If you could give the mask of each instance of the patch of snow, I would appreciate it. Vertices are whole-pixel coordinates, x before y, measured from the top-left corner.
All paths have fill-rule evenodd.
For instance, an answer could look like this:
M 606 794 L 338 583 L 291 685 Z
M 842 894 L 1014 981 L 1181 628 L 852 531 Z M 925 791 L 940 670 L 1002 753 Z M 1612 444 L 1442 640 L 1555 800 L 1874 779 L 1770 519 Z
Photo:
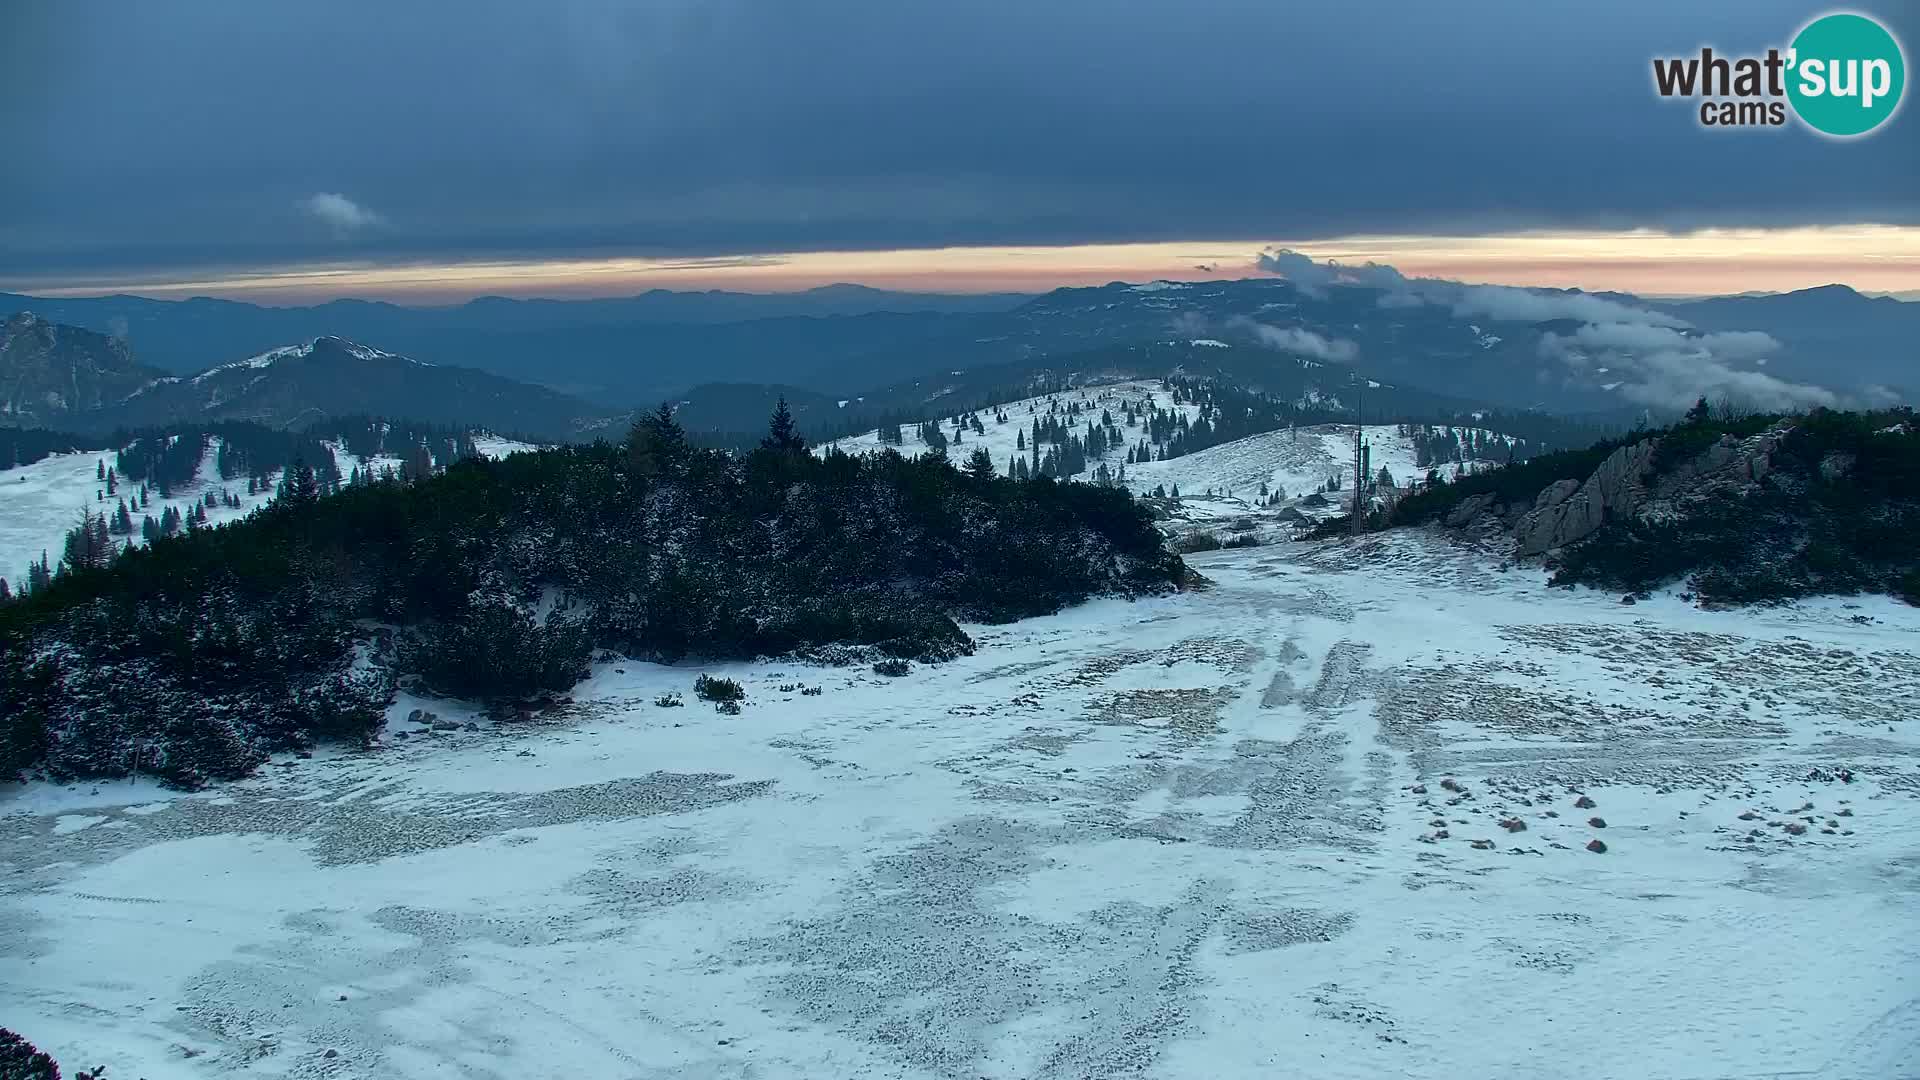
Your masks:
M 472 439 L 475 449 L 483 458 L 498 459 L 512 454 L 543 449 L 538 445 L 504 438 L 489 434 L 475 434 Z M 341 468 L 343 475 L 350 471 L 344 464 Z M 340 456 L 337 449 L 336 456 Z

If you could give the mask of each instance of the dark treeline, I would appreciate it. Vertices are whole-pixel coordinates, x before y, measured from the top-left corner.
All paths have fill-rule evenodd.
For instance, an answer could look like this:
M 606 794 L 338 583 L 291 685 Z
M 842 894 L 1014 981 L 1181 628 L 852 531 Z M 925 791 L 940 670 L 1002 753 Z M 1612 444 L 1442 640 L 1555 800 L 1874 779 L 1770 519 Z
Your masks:
M 813 455 L 779 417 L 760 449 L 740 456 L 692 447 L 669 415 L 649 415 L 623 444 L 565 447 L 493 460 L 462 458 L 440 473 L 345 486 L 327 496 L 304 466 L 280 499 L 240 523 L 161 537 L 99 565 L 79 565 L 0 610 L 0 771 L 38 768 L 55 777 L 149 773 L 183 785 L 245 774 L 270 752 L 327 737 L 364 740 L 378 727 L 398 676 L 416 674 L 437 690 L 480 699 L 564 691 L 582 676 L 594 648 L 659 659 L 777 655 L 840 643 L 891 656 L 939 659 L 972 649 L 954 619 L 1001 621 L 1048 612 L 1097 594 L 1166 590 L 1185 570 L 1126 493 L 1084 484 L 1020 483 L 954 468 L 942 457 Z
M 99 450 L 108 444 L 97 438 L 30 428 L 0 427 L 0 469 L 32 464 L 45 459 L 52 454 L 88 450 Z

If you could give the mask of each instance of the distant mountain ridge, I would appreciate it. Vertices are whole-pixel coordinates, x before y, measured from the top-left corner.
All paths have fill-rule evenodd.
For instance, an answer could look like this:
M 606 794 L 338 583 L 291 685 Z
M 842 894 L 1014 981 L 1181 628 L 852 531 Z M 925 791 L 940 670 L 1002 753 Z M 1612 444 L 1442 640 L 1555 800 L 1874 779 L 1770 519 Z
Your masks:
M 699 344 L 706 327 L 766 320 L 879 318 L 875 323 L 926 321 L 937 325 L 940 316 L 999 312 L 1031 299 L 1025 294 L 920 294 L 840 284 L 793 293 L 683 292 L 657 289 L 629 297 L 557 300 L 487 296 L 449 307 L 406 307 L 386 302 L 344 299 L 311 306 L 271 307 L 204 296 L 175 301 L 125 295 L 79 298 L 49 298 L 0 293 L 0 311 L 31 310 L 50 320 L 127 338 L 149 364 L 175 374 L 186 374 L 258 354 L 283 343 L 330 335 L 375 342 L 436 363 L 462 363 L 514 376 L 512 354 L 544 341 L 575 353 L 616 355 L 629 360 L 654 348 L 675 351 Z
M 127 337 L 144 362 L 182 375 L 250 357 L 290 341 L 337 335 L 435 364 L 473 368 L 619 408 L 643 407 L 714 384 L 777 385 L 835 403 L 877 387 L 985 366 L 1036 362 L 1106 347 L 1207 339 L 1334 363 L 1397 386 L 1509 408 L 1589 413 L 1650 407 L 1680 412 L 1700 393 L 1759 387 L 1774 395 L 1760 406 L 1911 400 L 1920 345 L 1920 304 L 1863 296 L 1841 285 L 1769 295 L 1658 301 L 1622 293 L 1412 282 L 1404 290 L 1343 282 L 1321 287 L 1275 277 L 1064 288 L 1031 298 L 918 296 L 841 285 L 797 294 L 655 293 L 609 300 L 477 300 L 451 308 L 413 309 L 347 299 L 311 308 L 274 309 L 221 300 L 157 301 L 128 297 L 38 301 L 0 296 L 0 303 L 32 303 L 44 316 Z
M 52 427 L 84 433 L 194 421 L 238 420 L 294 429 L 328 417 L 359 415 L 388 416 L 431 424 L 469 426 L 552 439 L 579 439 L 625 420 L 629 410 L 602 408 L 561 393 L 470 368 L 436 365 L 332 336 L 272 349 L 247 359 L 210 368 L 192 376 L 165 375 L 135 363 L 124 342 L 23 314 L 10 319 L 0 340 L 0 382 L 10 409 L 0 416 L 20 426 Z

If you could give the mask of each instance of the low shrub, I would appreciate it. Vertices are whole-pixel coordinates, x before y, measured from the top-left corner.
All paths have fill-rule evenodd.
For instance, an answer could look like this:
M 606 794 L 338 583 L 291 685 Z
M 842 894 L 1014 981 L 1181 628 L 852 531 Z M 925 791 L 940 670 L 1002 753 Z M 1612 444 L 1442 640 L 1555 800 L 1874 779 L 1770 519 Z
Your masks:
M 696 696 L 702 700 L 718 703 L 738 702 L 746 696 L 745 691 L 741 684 L 734 680 L 726 678 L 716 678 L 703 674 L 695 680 L 694 689 Z
M 60 1080 L 61 1073 L 53 1059 L 15 1032 L 0 1027 L 0 1080 Z

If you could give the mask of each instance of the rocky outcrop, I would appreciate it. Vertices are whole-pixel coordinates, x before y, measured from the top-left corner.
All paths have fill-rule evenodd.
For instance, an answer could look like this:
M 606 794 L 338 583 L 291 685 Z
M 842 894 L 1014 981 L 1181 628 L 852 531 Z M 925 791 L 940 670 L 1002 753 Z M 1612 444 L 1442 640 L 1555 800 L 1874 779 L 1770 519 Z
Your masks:
M 1542 555 L 1586 538 L 1608 523 L 1636 516 L 1666 520 L 1680 515 L 1687 504 L 1722 494 L 1746 494 L 1771 472 L 1773 452 L 1792 425 L 1786 421 L 1747 439 L 1727 435 L 1655 478 L 1650 475 L 1658 441 L 1647 439 L 1615 450 L 1586 480 L 1560 479 L 1539 492 L 1531 507 L 1525 507 L 1515 516 L 1513 506 L 1506 507 L 1505 519 L 1514 537 L 1516 556 Z M 1502 508 L 1492 507 L 1490 495 L 1463 501 L 1445 521 L 1458 527 L 1489 511 L 1499 514 Z M 1835 460 L 1823 464 L 1823 472 L 1840 476 L 1852 463 Z
M 1587 537 L 1608 521 L 1634 514 L 1646 497 L 1643 482 L 1652 460 L 1654 440 L 1645 440 L 1615 450 L 1584 483 L 1569 479 L 1558 481 L 1541 492 L 1533 509 L 1522 516 L 1514 528 L 1517 556 L 1537 555 Z
M 1791 422 L 1784 421 L 1765 431 L 1743 439 L 1730 435 L 1724 436 L 1690 460 L 1682 462 L 1661 476 L 1641 512 L 1645 516 L 1658 519 L 1670 519 L 1681 516 L 1686 505 L 1720 495 L 1745 495 L 1751 493 L 1772 470 L 1774 449 L 1791 429 Z

